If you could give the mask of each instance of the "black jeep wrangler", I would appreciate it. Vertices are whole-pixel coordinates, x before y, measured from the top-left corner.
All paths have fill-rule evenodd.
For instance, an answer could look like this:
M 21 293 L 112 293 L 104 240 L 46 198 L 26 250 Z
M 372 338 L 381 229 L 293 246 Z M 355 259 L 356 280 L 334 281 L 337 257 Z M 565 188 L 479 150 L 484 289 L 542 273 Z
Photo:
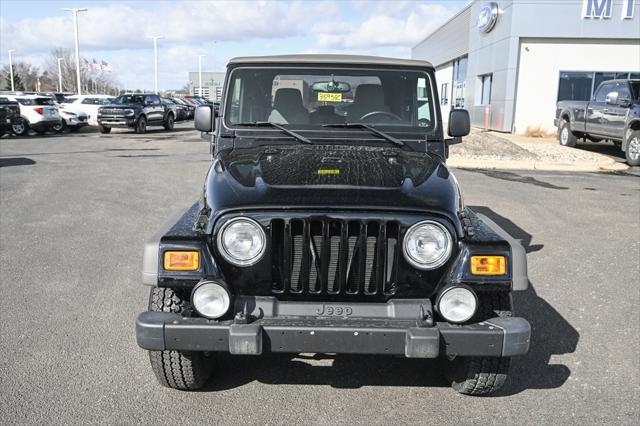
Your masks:
M 12 130 L 12 126 L 19 123 L 21 120 L 19 104 L 17 102 L 8 100 L 8 98 L 0 96 L 0 138 L 6 133 L 8 133 Z
M 379 354 L 421 358 L 443 357 L 446 374 L 455 389 L 466 394 L 488 394 L 503 386 L 511 357 L 528 352 L 531 326 L 525 319 L 513 316 L 511 293 L 528 288 L 525 253 L 522 247 L 491 220 L 466 208 L 457 181 L 445 163 L 449 145 L 469 133 L 469 114 L 463 109 L 450 112 L 448 133 L 454 139 L 445 139 L 432 64 L 423 61 L 354 56 L 301 55 L 295 56 L 235 58 L 229 63 L 219 117 L 209 105 L 196 108 L 195 128 L 211 133 L 213 160 L 199 201 L 170 221 L 144 246 L 143 283 L 151 286 L 148 311 L 140 314 L 136 322 L 137 343 L 149 352 L 153 371 L 162 385 L 180 389 L 197 389 L 204 385 L 215 365 L 211 353 L 226 352 L 236 355 L 259 355 L 266 352 Z
M 98 109 L 97 118 L 99 129 L 101 133 L 110 133 L 112 127 L 117 127 L 132 128 L 137 133 L 145 133 L 148 126 L 162 126 L 167 130 L 172 130 L 176 119 L 175 112 L 173 109 L 163 103 L 158 95 L 152 94 L 127 94 L 117 97 L 112 104 L 103 106 Z

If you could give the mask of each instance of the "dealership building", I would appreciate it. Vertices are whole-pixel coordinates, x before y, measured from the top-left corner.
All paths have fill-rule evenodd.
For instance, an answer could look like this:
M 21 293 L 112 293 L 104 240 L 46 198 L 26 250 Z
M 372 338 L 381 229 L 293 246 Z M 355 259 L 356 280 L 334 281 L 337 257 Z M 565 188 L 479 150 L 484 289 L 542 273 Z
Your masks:
M 188 75 L 189 81 L 188 85 L 189 89 L 189 94 L 193 96 L 201 96 L 215 102 L 220 102 L 221 99 L 225 76 L 225 72 L 201 72 L 202 80 L 202 86 L 200 87 L 200 72 L 189 72 Z
M 556 103 L 561 100 L 589 100 L 600 82 L 612 78 L 640 78 L 640 0 L 505 0 L 496 2 L 473 1 L 412 49 L 412 58 L 430 61 L 435 66 L 440 102 L 445 121 L 451 108 L 464 108 L 469 110 L 473 126 L 505 132 L 525 133 L 528 128 L 552 131 Z

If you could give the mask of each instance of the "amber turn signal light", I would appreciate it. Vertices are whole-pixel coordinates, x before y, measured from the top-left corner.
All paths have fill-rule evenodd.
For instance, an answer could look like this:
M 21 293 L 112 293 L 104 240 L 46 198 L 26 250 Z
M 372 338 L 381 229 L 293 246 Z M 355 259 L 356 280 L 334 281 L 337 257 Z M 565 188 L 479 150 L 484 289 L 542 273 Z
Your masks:
M 474 275 L 506 275 L 506 258 L 503 256 L 471 256 L 471 273 Z
M 199 269 L 199 251 L 168 251 L 164 253 L 164 270 L 183 271 L 194 271 Z

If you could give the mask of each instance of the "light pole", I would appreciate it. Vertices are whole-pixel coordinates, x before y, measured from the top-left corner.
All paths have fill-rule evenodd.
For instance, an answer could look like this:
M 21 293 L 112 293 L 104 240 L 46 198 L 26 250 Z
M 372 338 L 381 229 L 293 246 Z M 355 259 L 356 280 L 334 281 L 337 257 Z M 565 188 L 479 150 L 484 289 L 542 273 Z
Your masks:
M 78 27 L 77 16 L 79 12 L 87 11 L 89 9 L 83 8 L 64 8 L 61 10 L 69 11 L 73 13 L 74 23 L 75 49 L 76 68 L 77 78 L 77 89 L 78 95 L 81 95 L 81 86 L 80 67 L 79 48 Z
M 163 36 L 150 36 L 149 38 L 153 39 L 154 45 L 154 75 L 155 93 L 158 94 L 158 71 L 157 50 L 157 40 L 165 37 Z
M 11 86 L 11 90 L 12 92 L 15 91 L 14 86 L 14 80 L 12 62 L 12 52 L 14 52 L 14 49 L 10 49 L 8 50 L 9 62 L 10 76 Z
M 62 62 L 64 58 L 57 58 L 58 66 L 58 68 L 59 92 L 61 92 L 63 91 L 62 87 L 62 83 L 61 66 L 61 60 Z
M 203 97 L 202 96 L 202 58 L 207 55 L 199 54 L 201 55 L 196 55 L 198 59 L 198 64 L 199 82 L 199 96 Z

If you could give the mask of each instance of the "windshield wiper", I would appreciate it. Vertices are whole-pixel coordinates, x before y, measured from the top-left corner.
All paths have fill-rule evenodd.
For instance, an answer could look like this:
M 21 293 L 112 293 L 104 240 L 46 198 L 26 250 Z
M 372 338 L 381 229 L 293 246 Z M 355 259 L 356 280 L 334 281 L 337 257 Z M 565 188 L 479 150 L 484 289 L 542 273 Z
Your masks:
M 365 129 L 381 137 L 386 140 L 395 144 L 402 147 L 406 146 L 406 144 L 400 140 L 386 133 L 379 130 L 374 127 L 364 123 L 339 123 L 337 124 L 324 124 L 323 127 L 346 128 L 356 128 Z
M 284 133 L 306 144 L 314 144 L 311 140 L 301 135 L 278 124 L 271 122 L 247 122 L 243 123 L 237 123 L 236 125 L 242 126 L 259 127 L 272 127 L 280 130 Z

